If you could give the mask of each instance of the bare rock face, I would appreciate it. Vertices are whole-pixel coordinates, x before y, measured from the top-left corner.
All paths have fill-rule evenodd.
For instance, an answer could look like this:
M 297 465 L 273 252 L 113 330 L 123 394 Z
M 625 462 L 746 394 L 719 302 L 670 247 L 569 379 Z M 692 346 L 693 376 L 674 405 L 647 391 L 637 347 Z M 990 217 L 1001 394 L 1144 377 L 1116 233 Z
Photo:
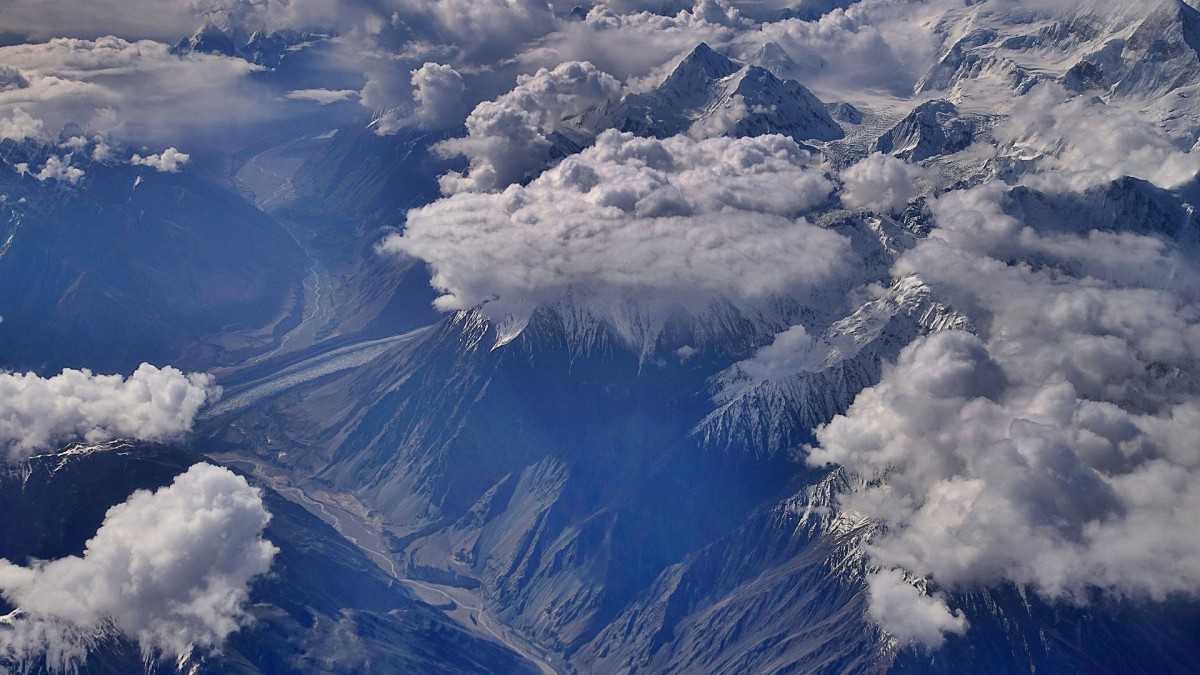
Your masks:
M 921 104 L 893 128 L 877 139 L 873 149 L 885 153 L 911 161 L 921 161 L 935 156 L 952 154 L 966 148 L 973 142 L 975 134 L 973 124 L 959 116 L 957 108 L 948 101 L 935 100 Z

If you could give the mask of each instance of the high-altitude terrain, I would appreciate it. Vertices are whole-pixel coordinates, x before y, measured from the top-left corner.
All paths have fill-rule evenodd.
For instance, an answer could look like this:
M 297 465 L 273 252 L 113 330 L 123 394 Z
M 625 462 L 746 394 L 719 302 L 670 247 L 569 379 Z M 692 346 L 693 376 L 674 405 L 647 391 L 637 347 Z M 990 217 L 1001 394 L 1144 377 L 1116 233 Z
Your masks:
M 298 7 L 209 5 L 149 29 L 129 14 L 104 39 L 62 22 L 62 38 L 17 8 L 0 53 L 0 333 L 0 506 L 0 672 L 558 672 L 565 673 L 1188 672 L 1200 670 L 1200 382 L 1200 159 L 1200 11 L 1181 0 L 1124 5 L 983 0 L 558 4 L 342 2 L 336 17 Z M 212 562 L 169 566 L 169 518 L 139 541 L 122 529 L 148 500 L 215 516 Z M 164 116 L 121 101 L 128 72 L 213 83 L 154 100 Z M 78 612 L 57 604 L 53 591 L 85 576 L 97 591 Z M 173 627 L 171 640 L 145 627 L 149 617 Z

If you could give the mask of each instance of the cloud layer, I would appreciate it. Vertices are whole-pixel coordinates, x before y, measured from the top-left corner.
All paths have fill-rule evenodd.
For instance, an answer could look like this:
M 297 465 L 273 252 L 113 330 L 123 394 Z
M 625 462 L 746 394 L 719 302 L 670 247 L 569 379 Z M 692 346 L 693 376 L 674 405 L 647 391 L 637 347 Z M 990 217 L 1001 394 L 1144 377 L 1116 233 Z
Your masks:
M 217 647 L 248 620 L 245 608 L 252 579 L 267 572 L 278 549 L 261 537 L 270 517 L 262 502 L 260 491 L 227 469 L 200 462 L 176 478 L 172 484 L 155 492 L 137 491 L 127 501 L 111 508 L 81 557 L 74 556 L 24 567 L 0 558 L 0 595 L 20 610 L 0 624 L 0 656 L 17 663 L 28 663 L 44 656 L 51 670 L 69 671 L 82 664 L 90 644 L 113 629 L 136 641 L 146 658 L 180 658 L 192 651 Z
M 996 135 L 1004 152 L 1035 161 L 1041 174 L 1030 179 L 1030 183 L 1047 189 L 1064 190 L 1081 190 L 1125 176 L 1142 178 L 1164 187 L 1173 188 L 1193 179 L 1200 170 L 1200 154 L 1189 152 L 1192 141 L 1189 136 L 1187 148 L 1182 148 L 1158 126 L 1137 113 L 1084 96 L 1073 97 L 1056 84 L 1042 84 L 1015 105 L 1011 114 L 997 130 Z
M 921 168 L 894 157 L 880 153 L 873 154 L 844 170 L 840 177 L 844 184 L 841 194 L 842 203 L 851 208 L 862 208 L 884 213 L 902 211 L 910 200 L 919 193 L 916 182 L 924 173 Z
M 793 141 L 779 135 L 738 139 L 720 138 L 697 141 L 682 136 L 658 141 L 610 131 L 601 135 L 593 147 L 568 158 L 526 186 L 512 186 L 501 193 L 461 193 L 409 213 L 406 232 L 389 236 L 381 245 L 383 251 L 420 257 L 433 268 L 433 284 L 444 292 L 436 304 L 442 310 L 466 309 L 485 302 L 484 311 L 496 320 L 512 319 L 520 325 L 538 304 L 557 301 L 570 292 L 595 299 L 598 307 L 610 307 L 631 299 L 652 310 L 678 306 L 697 311 L 716 296 L 742 305 L 810 289 L 840 273 L 850 244 L 842 236 L 807 223 L 800 215 L 828 197 L 834 185 Z
M 1062 47 L 1103 40 L 1119 48 L 1137 21 L 1163 2 L 1138 3 L 927 0 L 759 2 L 621 0 L 592 6 L 582 17 L 540 0 L 269 0 L 190 0 L 164 5 L 146 0 L 13 0 L 2 14 L 6 29 L 52 40 L 0 48 L 0 138 L 53 140 L 70 121 L 83 125 L 98 160 L 108 152 L 104 137 L 168 149 L 131 162 L 173 172 L 189 159 L 172 146 L 194 129 L 283 115 L 287 98 L 328 104 L 354 99 L 375 112 L 375 132 L 466 127 L 466 135 L 437 145 L 441 154 L 466 157 L 469 169 L 442 177 L 446 199 L 409 213 L 405 231 L 386 237 L 379 249 L 429 263 L 444 311 L 478 306 L 512 336 L 538 305 L 572 297 L 601 318 L 648 311 L 651 325 L 676 309 L 700 313 L 716 298 L 740 307 L 817 292 L 857 263 L 848 239 L 804 219 L 837 193 L 846 208 L 896 213 L 924 188 L 1002 177 L 1053 193 L 1086 190 L 1129 174 L 1175 190 L 1196 177 L 1194 85 L 1157 101 L 1102 100 L 1043 82 L 1009 107 L 1022 59 L 1044 79 L 1066 70 L 1081 54 L 1155 80 L 1153 52 L 1119 65 L 1120 50 L 1069 54 Z M 949 331 L 916 340 L 847 413 L 819 431 L 813 463 L 837 462 L 873 481 L 843 504 L 884 525 L 869 553 L 880 570 L 867 581 L 872 615 L 901 641 L 933 646 L 968 627 L 969 618 L 951 606 L 953 591 L 1008 581 L 1065 602 L 1084 602 L 1098 590 L 1114 596 L 1159 599 L 1200 589 L 1200 460 L 1193 442 L 1199 414 L 1200 286 L 1195 258 L 1168 240 L 1121 231 L 1069 231 L 1050 221 L 1026 222 L 1005 211 L 1005 186 L 987 186 L 930 200 L 938 228 L 896 263 L 891 278 L 912 278 L 970 319 L 977 332 Z M 729 53 L 772 56 L 766 66 L 800 79 L 828 100 L 853 99 L 870 118 L 845 142 L 866 144 L 881 119 L 910 105 L 914 87 L 937 87 L 938 62 L 963 111 L 988 113 L 976 143 L 948 167 L 933 157 L 925 169 L 877 153 L 831 177 L 792 142 L 780 137 L 651 140 L 608 131 L 588 149 L 563 118 L 653 84 L 701 40 Z M 213 388 L 209 378 L 145 366 L 127 380 L 71 370 L 50 379 L 0 374 L 0 441 L 14 458 L 71 438 L 163 438 L 185 431 Z M 276 96 L 261 83 L 271 75 L 238 58 L 170 54 L 167 44 L 208 20 L 245 30 L 289 28 L 329 30 L 315 68 Z M 840 348 L 795 325 L 741 367 L 756 382 L 821 369 Z M 15 168 L 41 181 L 79 182 L 82 144 Z M 952 58 L 990 42 L 1007 44 L 999 61 Z M 788 9 L 820 13 L 818 21 L 783 17 Z
M 918 274 L 942 298 L 978 321 L 978 334 L 956 331 L 939 332 L 908 345 L 878 385 L 862 392 L 846 414 L 817 431 L 819 446 L 809 453 L 813 464 L 836 462 L 874 483 L 844 499 L 843 506 L 874 518 L 885 527 L 868 549 L 882 576 L 872 581 L 874 618 L 899 637 L 936 647 L 944 632 L 960 632 L 963 626 L 943 600 L 892 589 L 901 569 L 955 591 L 1009 582 L 1057 600 L 1086 604 L 1096 590 L 1114 597 L 1157 600 L 1200 594 L 1200 460 L 1193 434 L 1200 417 L 1200 392 L 1194 375 L 1200 366 L 1200 288 L 1196 261 L 1162 238 L 1122 232 L 1063 232 L 1056 217 L 1025 223 L 1002 212 L 1003 187 L 987 186 L 945 194 L 934 206 L 939 228 L 897 263 L 895 273 Z M 914 602 L 909 612 L 895 608 L 905 596 Z
M 0 373 L 0 447 L 5 448 L 10 461 L 73 439 L 98 442 L 120 437 L 144 440 L 165 440 L 190 430 L 196 413 L 207 400 L 219 396 L 220 391 L 208 374 L 185 374 L 172 367 L 159 368 L 144 363 L 127 379 L 119 375 L 95 375 L 89 371 L 68 369 L 52 377 L 42 378 L 32 373 Z
M 435 129 L 456 127 L 460 124 L 466 112 L 466 105 L 464 101 L 465 86 L 461 75 L 450 66 L 428 62 L 410 72 L 413 92 L 411 105 L 389 108 L 372 122 L 373 130 L 380 135 L 390 135 L 404 128 Z
M 615 79 L 586 62 L 568 62 L 551 69 L 541 69 L 533 74 L 519 77 L 516 88 L 494 100 L 480 103 L 466 119 L 467 137 L 447 140 L 438 147 L 441 153 L 452 156 L 459 155 L 469 158 L 470 166 L 466 175 L 451 173 L 441 179 L 443 191 L 449 193 L 500 189 L 533 176 L 543 168 L 550 159 L 555 143 L 553 136 L 564 118 L 606 101 L 618 94 L 621 86 Z
M 563 24 L 553 33 L 536 42 L 526 46 L 516 58 L 523 66 L 552 68 L 561 63 L 571 61 L 586 61 L 594 64 L 601 70 L 646 89 L 654 85 L 672 69 L 676 62 L 702 41 L 714 46 L 726 45 L 739 33 L 734 28 L 707 20 L 702 10 L 693 11 L 692 3 L 676 3 L 688 5 L 669 15 L 644 11 L 622 11 L 616 5 L 596 4 L 582 20 Z M 668 3 L 653 3 L 658 10 Z
M 0 47 L 0 60 L 21 77 L 25 86 L 0 87 L 0 137 L 30 136 L 52 141 L 66 124 L 75 123 L 88 132 L 110 134 L 117 138 L 142 142 L 178 142 L 201 130 L 213 129 L 218 123 L 227 130 L 232 119 L 242 123 L 264 119 L 279 112 L 278 107 L 247 76 L 259 68 L 241 59 L 203 54 L 171 55 L 167 44 L 145 40 L 130 42 L 113 36 L 93 39 L 56 38 L 44 43 Z

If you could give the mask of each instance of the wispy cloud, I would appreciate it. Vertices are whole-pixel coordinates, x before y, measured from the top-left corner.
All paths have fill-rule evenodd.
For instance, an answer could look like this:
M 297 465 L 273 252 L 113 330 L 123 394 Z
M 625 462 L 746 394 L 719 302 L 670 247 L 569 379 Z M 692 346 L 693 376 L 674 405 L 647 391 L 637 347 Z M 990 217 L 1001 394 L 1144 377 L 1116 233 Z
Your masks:
M 58 38 L 45 43 L 0 47 L 0 60 L 18 70 L 29 85 L 0 91 L 0 121 L 0 130 L 6 136 L 45 136 L 52 140 L 64 126 L 74 123 L 86 130 L 133 141 L 179 143 L 199 132 L 228 126 L 231 119 L 241 122 L 260 120 L 277 113 L 265 91 L 246 78 L 259 67 L 236 58 L 197 54 L 181 57 L 170 54 L 166 44 L 149 41 L 132 42 L 106 36 L 95 40 Z

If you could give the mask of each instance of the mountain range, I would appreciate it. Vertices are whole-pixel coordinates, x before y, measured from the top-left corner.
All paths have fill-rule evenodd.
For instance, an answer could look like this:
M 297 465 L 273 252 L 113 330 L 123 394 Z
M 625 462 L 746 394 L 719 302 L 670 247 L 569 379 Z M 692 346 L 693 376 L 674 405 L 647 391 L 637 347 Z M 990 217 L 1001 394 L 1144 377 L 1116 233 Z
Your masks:
M 51 137 L 18 137 L 4 96 L 31 96 L 46 75 L 25 64 L 0 86 L 0 450 L 0 672 L 892 673 L 1200 671 L 1200 552 L 1193 543 L 1200 336 L 1199 10 L 1179 0 L 1130 7 L 993 0 L 917 3 L 620 3 L 573 8 L 508 2 L 524 31 L 552 26 L 508 51 L 479 8 L 351 5 L 371 21 L 322 29 L 294 12 L 210 11 L 169 46 L 171 64 L 236 64 L 273 105 L 309 107 L 237 134 L 259 139 L 235 148 L 143 145 L 76 124 Z M 275 548 L 268 569 L 229 591 L 236 620 L 218 646 L 155 652 L 115 614 L 82 629 L 30 599 L 29 585 L 60 563 L 82 565 L 140 500 L 175 494 L 197 464 L 270 516 L 254 535 Z M 122 418 L 55 374 L 130 373 L 146 361 L 204 374 L 206 403 L 178 435 Z M 29 634 L 82 643 L 84 657 L 22 648 Z M 362 72 L 338 81 L 359 43 L 371 45 Z M 176 390 L 134 392 L 143 401 L 183 399 Z M 31 449 L 28 430 L 46 428 L 47 445 Z M 32 400 L 44 380 L 50 403 Z

